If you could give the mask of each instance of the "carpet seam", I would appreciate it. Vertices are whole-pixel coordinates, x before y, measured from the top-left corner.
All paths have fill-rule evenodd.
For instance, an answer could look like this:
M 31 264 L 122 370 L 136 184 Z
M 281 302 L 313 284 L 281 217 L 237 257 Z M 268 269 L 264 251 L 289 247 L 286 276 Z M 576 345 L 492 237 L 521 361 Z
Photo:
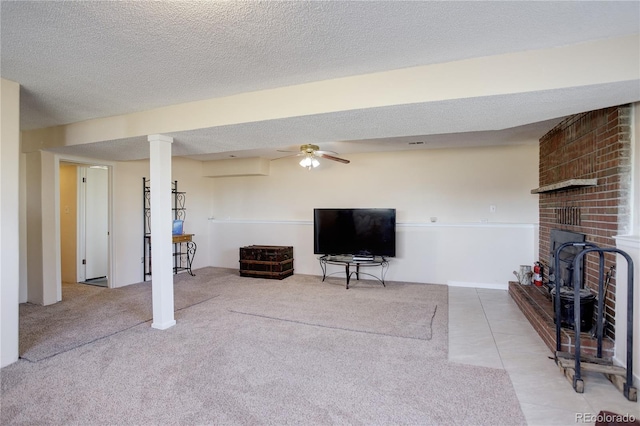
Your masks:
M 323 328 L 345 331 L 368 334 L 407 339 L 425 341 L 431 341 L 433 336 L 433 323 L 437 310 L 437 305 L 436 305 L 429 324 L 429 337 L 425 338 L 408 336 L 397 335 L 388 333 L 383 333 L 339 327 L 328 326 L 320 324 L 282 318 L 265 315 L 233 310 L 229 310 L 229 312 L 244 315 L 292 323 Z
M 154 319 L 152 318 L 135 324 L 123 329 L 119 330 L 107 335 L 99 337 L 95 339 L 67 349 L 50 355 L 45 357 L 33 360 L 25 357 L 18 357 L 31 363 L 38 363 L 70 351 L 90 344 L 107 338 L 115 335 L 129 330 L 138 326 L 152 321 Z M 176 310 L 173 312 L 178 312 L 183 310 L 203 303 L 218 297 L 220 295 L 215 295 L 215 296 L 193 304 L 184 307 Z
M 129 330 L 142 324 L 147 323 L 153 321 L 150 319 L 135 324 L 131 326 L 121 330 L 116 331 L 110 334 L 103 336 L 101 336 L 95 339 L 67 349 L 50 355 L 43 358 L 35 359 L 37 360 L 32 360 L 28 358 L 20 357 L 20 358 L 32 363 L 36 363 L 47 360 L 56 356 L 70 351 L 90 344 L 107 338 L 115 335 Z

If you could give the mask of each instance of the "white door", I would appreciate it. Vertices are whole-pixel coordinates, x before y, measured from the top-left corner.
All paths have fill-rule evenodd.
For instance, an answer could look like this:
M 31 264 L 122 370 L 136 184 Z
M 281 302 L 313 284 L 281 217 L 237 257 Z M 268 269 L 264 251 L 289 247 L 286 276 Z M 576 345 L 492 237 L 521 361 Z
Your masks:
M 106 277 L 108 273 L 108 170 L 105 168 L 100 168 L 88 167 L 86 175 L 86 182 L 84 183 L 85 195 L 85 280 L 90 280 L 95 278 Z

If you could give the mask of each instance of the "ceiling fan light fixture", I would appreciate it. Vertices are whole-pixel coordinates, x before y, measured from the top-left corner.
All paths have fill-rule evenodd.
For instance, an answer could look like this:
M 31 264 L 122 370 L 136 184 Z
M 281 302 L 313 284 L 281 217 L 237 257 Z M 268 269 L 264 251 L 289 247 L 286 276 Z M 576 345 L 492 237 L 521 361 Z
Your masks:
M 320 158 L 328 160 L 335 161 L 345 164 L 349 164 L 350 161 L 330 154 L 338 155 L 336 152 L 319 150 L 318 145 L 306 144 L 300 146 L 300 150 L 296 153 L 274 159 L 277 160 L 282 158 L 295 157 L 299 157 L 303 158 L 299 161 L 299 165 L 309 170 L 316 168 L 320 165 Z M 296 152 L 294 151 L 288 151 L 278 150 L 278 152 Z
M 300 166 L 304 167 L 310 170 L 319 166 L 319 162 L 316 158 L 311 155 L 307 155 L 299 162 Z

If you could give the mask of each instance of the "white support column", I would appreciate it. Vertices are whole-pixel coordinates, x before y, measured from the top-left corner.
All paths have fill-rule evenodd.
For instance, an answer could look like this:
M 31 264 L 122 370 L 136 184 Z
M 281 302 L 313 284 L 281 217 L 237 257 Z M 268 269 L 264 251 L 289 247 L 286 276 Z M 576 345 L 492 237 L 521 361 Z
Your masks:
M 151 218 L 152 293 L 153 315 L 152 327 L 163 330 L 175 325 L 174 312 L 174 303 L 172 259 L 171 173 L 172 169 L 171 158 L 171 145 L 174 139 L 161 135 L 149 135 L 148 140 L 150 144 Z
M 20 261 L 19 254 L 20 241 L 19 226 L 20 221 L 19 200 L 20 129 L 19 125 L 20 97 L 20 84 L 0 78 L 0 111 L 1 115 L 0 150 L 0 219 L 2 226 L 0 230 L 0 367 L 4 367 L 18 360 L 19 354 L 19 285 L 20 281 L 19 272 Z

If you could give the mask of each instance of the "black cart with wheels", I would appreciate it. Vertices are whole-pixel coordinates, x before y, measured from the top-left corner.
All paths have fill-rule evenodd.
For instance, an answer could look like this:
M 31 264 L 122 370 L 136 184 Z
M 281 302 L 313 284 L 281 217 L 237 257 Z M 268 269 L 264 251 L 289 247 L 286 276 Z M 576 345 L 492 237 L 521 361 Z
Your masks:
M 637 389 L 633 386 L 633 294 L 634 290 L 633 281 L 634 274 L 633 261 L 629 255 L 621 250 L 613 248 L 600 248 L 590 243 L 566 243 L 557 248 L 555 255 L 556 261 L 556 270 L 558 270 L 557 260 L 561 251 L 565 248 L 571 246 L 579 246 L 585 248 L 576 255 L 573 261 L 573 271 L 579 270 L 585 256 L 591 253 L 597 254 L 599 259 L 598 278 L 597 312 L 595 328 L 597 339 L 597 357 L 591 357 L 581 356 L 581 341 L 580 336 L 582 325 L 581 301 L 582 279 L 582 274 L 573 274 L 573 326 L 575 334 L 575 355 L 561 352 L 560 329 L 562 325 L 560 303 L 560 293 L 558 288 L 554 302 L 556 321 L 556 362 L 565 375 L 572 383 L 574 390 L 579 393 L 584 393 L 584 383 L 581 374 L 583 370 L 603 373 L 623 394 L 629 401 L 637 401 Z M 612 361 L 602 359 L 602 348 L 604 329 L 604 304 L 606 285 L 605 286 L 604 257 L 605 253 L 614 253 L 623 256 L 627 263 L 627 293 L 626 368 L 613 365 Z

